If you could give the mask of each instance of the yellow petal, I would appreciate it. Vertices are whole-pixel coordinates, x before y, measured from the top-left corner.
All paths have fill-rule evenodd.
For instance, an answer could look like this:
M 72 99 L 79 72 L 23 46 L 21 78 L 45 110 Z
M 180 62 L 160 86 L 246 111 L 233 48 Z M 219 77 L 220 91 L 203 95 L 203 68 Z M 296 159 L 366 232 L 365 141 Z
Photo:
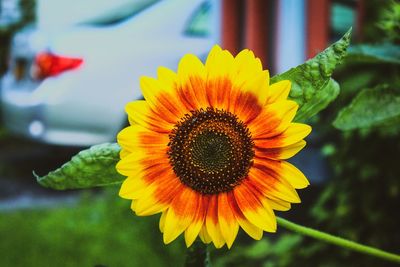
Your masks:
M 129 155 L 131 153 L 127 150 L 122 148 L 119 154 L 120 158 L 123 158 Z
M 259 105 L 263 106 L 265 103 L 267 99 L 269 88 L 269 72 L 266 70 L 260 73 L 256 76 L 255 76 L 251 79 L 243 83 L 241 87 L 240 88 L 241 91 L 245 93 L 250 93 L 254 95 L 258 100 Z
M 263 71 L 262 66 L 260 59 L 255 57 L 252 51 L 245 49 L 240 52 L 234 59 L 234 65 L 232 78 L 234 87 L 239 88 L 244 92 L 249 92 L 255 95 L 259 99 L 260 105 L 264 105 L 268 93 L 269 81 L 269 72 L 266 70 Z
M 164 175 L 160 175 L 160 177 L 152 183 L 146 187 L 136 202 L 136 206 L 135 211 L 137 215 L 142 216 L 146 216 L 158 213 L 163 211 L 168 208 L 172 200 L 176 194 L 182 190 L 183 186 L 179 179 L 170 173 L 166 172 Z M 169 172 L 173 172 L 170 169 Z
M 205 201 L 206 199 L 202 196 L 201 195 L 200 199 L 196 214 L 192 222 L 188 227 L 185 232 L 185 242 L 187 247 L 191 246 L 194 241 L 199 234 L 204 224 L 204 222 L 207 210 L 207 204 Z
M 291 123 L 289 127 L 281 134 L 282 139 L 282 146 L 287 146 L 295 143 L 299 141 L 309 135 L 311 131 L 311 127 L 309 125 L 298 123 Z
M 163 211 L 167 208 L 169 203 L 163 202 L 158 201 L 154 196 L 155 187 L 156 186 L 152 185 L 147 188 L 146 189 L 140 197 L 140 198 L 135 201 L 136 203 L 135 211 L 138 216 L 147 216 L 155 214 Z
M 144 149 L 136 149 L 129 153 L 129 155 L 123 158 L 119 161 L 115 167 L 120 174 L 127 176 L 135 177 L 139 177 L 143 169 L 142 161 L 150 156 Z M 154 154 L 152 155 L 155 160 L 159 158 L 160 157 L 155 157 Z M 155 165 L 158 162 L 154 162 Z
M 220 230 L 220 227 L 218 221 L 218 203 L 217 196 L 213 194 L 210 198 L 209 204 L 207 212 L 206 222 L 207 232 L 211 238 L 216 248 L 221 248 L 225 243 L 225 241 Z
M 257 188 L 257 190 L 267 197 L 273 197 L 278 198 L 284 201 L 292 203 L 300 203 L 300 199 L 295 189 L 284 179 L 269 170 L 268 170 L 257 164 L 253 164 L 255 165 L 250 169 L 248 177 L 250 183 Z
M 280 181 L 275 183 L 274 185 L 274 189 L 267 193 L 272 196 L 276 197 L 282 200 L 292 203 L 300 203 L 301 201 L 296 190 L 285 180 L 281 179 Z
M 138 201 L 132 200 L 131 204 L 131 208 L 134 212 L 136 210 L 136 206 L 137 202 Z
M 228 201 L 227 193 L 221 193 L 219 194 L 218 195 L 218 214 L 219 224 L 221 232 L 222 235 L 225 240 L 228 247 L 229 248 L 231 247 L 237 235 L 239 229 L 239 225 L 231 209 L 230 205 Z
M 246 233 L 254 239 L 259 240 L 261 239 L 263 234 L 263 230 L 249 222 L 245 217 L 237 204 L 235 197 L 233 193 L 234 192 L 230 192 L 228 193 L 230 206 L 234 215 L 240 226 Z
M 264 182 L 270 175 L 276 179 L 281 180 L 286 180 L 293 188 L 299 189 L 307 187 L 309 183 L 307 179 L 301 171 L 291 164 L 285 161 L 279 161 L 263 158 L 255 157 L 253 167 L 250 171 L 251 175 L 258 170 L 257 169 L 264 172 L 259 174 L 260 176 L 264 176 Z
M 146 128 L 147 129 L 161 133 L 169 133 L 173 128 L 175 123 L 172 123 L 165 120 L 163 116 L 159 116 L 151 110 L 147 102 L 143 100 L 139 100 L 137 101 L 131 102 L 126 105 L 125 109 L 128 115 L 128 118 L 131 125 L 138 124 Z
M 289 94 L 291 87 L 291 82 L 288 80 L 284 80 L 270 85 L 266 102 L 266 104 L 280 101 L 285 100 L 286 100 Z
M 178 93 L 180 96 L 181 100 L 188 109 L 192 110 L 196 110 L 202 108 L 208 107 L 209 105 L 206 92 L 206 79 L 207 75 L 205 67 L 202 63 L 196 56 L 190 54 L 186 54 L 181 60 L 178 67 L 178 74 L 180 82 L 178 88 Z
M 200 221 L 193 221 L 192 224 L 190 224 L 186 230 L 184 235 L 185 239 L 185 243 L 187 247 L 190 247 L 192 245 L 196 238 L 199 234 L 203 226 L 204 220 Z
M 122 185 L 119 192 L 119 196 L 126 199 L 135 199 L 139 198 L 144 190 L 146 189 L 147 185 L 143 180 L 141 177 L 128 177 L 122 184 Z
M 306 144 L 307 143 L 303 140 L 300 141 L 295 143 L 288 146 L 275 148 L 266 148 L 264 149 L 259 147 L 255 147 L 255 153 L 257 157 L 278 160 L 287 159 L 292 157 L 300 151 Z
M 260 228 L 251 223 L 246 219 L 238 219 L 238 222 L 241 228 L 251 237 L 256 240 L 261 240 L 261 239 L 263 235 L 263 230 Z
M 165 244 L 169 243 L 176 239 L 181 233 L 183 233 L 192 222 L 196 214 L 200 201 L 200 197 L 198 193 L 189 188 L 185 188 L 184 190 L 176 195 L 171 203 L 166 216 L 165 222 L 163 239 Z
M 182 116 L 191 110 L 187 110 L 181 101 L 175 89 L 169 87 L 163 83 L 156 79 L 150 77 L 142 76 L 140 79 L 140 85 L 143 95 L 145 98 L 152 111 L 163 117 L 163 119 L 170 123 L 175 124 Z
M 289 182 L 293 187 L 297 189 L 301 189 L 307 187 L 309 184 L 309 182 L 303 173 L 297 168 L 291 164 L 285 161 L 282 161 L 281 164 L 282 168 L 282 172 L 281 176 Z
M 281 199 L 276 199 L 268 198 L 268 202 L 272 209 L 275 210 L 282 211 L 286 211 L 290 209 L 291 208 L 291 204 L 285 201 L 279 200 Z
M 296 143 L 300 141 L 308 135 L 311 131 L 311 127 L 305 124 L 295 123 L 291 123 L 289 127 L 282 133 L 278 135 L 272 137 L 266 138 L 262 138 L 254 139 L 254 143 L 255 147 L 262 149 L 276 148 L 280 148 L 287 147 Z
M 179 78 L 184 80 L 188 79 L 192 76 L 198 76 L 204 79 L 205 79 L 207 74 L 206 71 L 205 67 L 201 61 L 200 62 L 199 58 L 194 55 L 190 54 L 186 54 L 181 60 L 179 63 L 178 68 L 178 74 Z
M 203 243 L 208 244 L 212 242 L 212 240 L 210 236 L 207 231 L 206 226 L 204 223 L 200 231 L 199 236 Z
M 221 47 L 218 45 L 214 45 L 210 51 L 206 60 L 206 66 L 209 66 L 214 64 L 215 59 L 222 51 Z
M 244 49 L 235 57 L 234 62 L 234 71 L 233 76 L 237 83 L 235 83 L 239 86 L 244 82 L 249 80 L 253 78 L 252 77 L 256 76 L 263 71 L 262 64 L 260 60 L 260 59 L 255 57 L 253 52 L 247 49 Z
M 139 149 L 132 151 L 129 155 L 123 158 L 118 162 L 116 166 L 116 170 L 121 174 L 127 176 L 131 176 L 133 177 L 139 174 L 143 167 L 140 162 L 143 158 L 144 159 L 149 156 L 143 149 Z
M 271 208 L 265 202 L 263 203 L 259 198 L 255 196 L 251 190 L 247 189 L 247 186 L 243 183 L 235 188 L 234 193 L 237 203 L 240 209 L 244 215 L 249 221 L 251 223 L 265 231 L 272 232 L 276 232 L 276 219 L 274 214 Z
M 167 211 L 163 211 L 165 212 L 162 212 L 161 217 L 160 215 L 159 226 L 160 232 L 162 232 L 163 234 L 164 230 L 165 222 Z
M 229 77 L 233 68 L 234 60 L 233 56 L 227 50 L 223 50 L 217 45 L 215 45 L 211 50 L 207 58 L 205 65 L 208 75 L 208 79 L 210 80 L 214 79 L 218 77 Z
M 292 157 L 305 147 L 306 143 L 306 141 L 302 140 L 298 142 L 293 144 L 286 147 L 280 148 L 280 152 L 278 155 L 278 157 L 274 157 L 274 159 L 287 159 Z
M 146 149 L 163 149 L 167 147 L 169 140 L 168 134 L 162 134 L 147 130 L 147 129 L 139 125 L 133 125 L 123 129 L 117 136 L 117 140 L 119 145 L 123 148 L 133 153 L 137 150 L 145 148 Z
M 176 84 L 178 80 L 178 75 L 173 71 L 165 67 L 162 67 L 162 66 L 157 69 L 157 73 L 158 79 L 161 83 L 165 84 L 167 88 L 172 91 L 176 86 Z
M 253 120 L 248 124 L 249 129 L 254 139 L 269 138 L 280 134 L 284 131 L 289 127 L 291 122 L 296 114 L 298 107 L 297 103 L 293 101 L 285 100 L 266 105 L 260 114 Z

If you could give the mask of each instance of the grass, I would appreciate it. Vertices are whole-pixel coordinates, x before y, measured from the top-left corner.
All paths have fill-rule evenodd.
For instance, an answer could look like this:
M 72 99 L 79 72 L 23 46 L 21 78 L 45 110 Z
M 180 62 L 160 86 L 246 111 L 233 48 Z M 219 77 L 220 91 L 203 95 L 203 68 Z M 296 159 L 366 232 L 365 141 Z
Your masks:
M 184 249 L 182 240 L 165 246 L 162 241 L 162 236 L 158 229 L 158 216 L 144 217 L 137 217 L 129 210 L 129 201 L 121 199 L 117 196 L 116 189 L 112 189 L 99 196 L 95 196 L 89 193 L 82 197 L 77 205 L 55 207 L 50 209 L 22 210 L 0 214 L 0 266 L 55 266 L 59 267 L 70 266 L 182 266 L 184 258 Z
M 5 139 L 10 136 L 9 135 L 9 134 L 7 130 L 2 126 L 1 121 L 0 122 L 0 140 Z M 0 115 L 1 117 L 1 113 Z

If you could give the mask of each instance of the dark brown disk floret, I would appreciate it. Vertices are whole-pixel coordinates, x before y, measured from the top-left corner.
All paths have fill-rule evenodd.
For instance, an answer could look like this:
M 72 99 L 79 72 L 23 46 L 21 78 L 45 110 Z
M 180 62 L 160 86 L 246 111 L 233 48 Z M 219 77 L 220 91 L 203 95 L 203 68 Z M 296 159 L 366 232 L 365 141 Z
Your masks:
M 176 125 L 169 137 L 170 138 L 168 154 L 171 166 L 182 183 L 203 194 L 214 194 L 231 191 L 237 185 L 246 177 L 253 161 L 254 154 L 253 143 L 250 132 L 244 123 L 238 119 L 236 115 L 226 111 L 212 108 L 207 108 L 194 111 L 190 114 L 186 114 Z

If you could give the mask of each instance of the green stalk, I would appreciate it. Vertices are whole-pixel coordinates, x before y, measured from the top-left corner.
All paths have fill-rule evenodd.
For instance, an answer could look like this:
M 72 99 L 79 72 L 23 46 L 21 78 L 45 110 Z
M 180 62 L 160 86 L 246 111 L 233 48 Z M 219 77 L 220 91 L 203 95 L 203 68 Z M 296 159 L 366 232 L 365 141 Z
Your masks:
M 198 240 L 196 240 L 193 245 L 189 248 L 187 250 L 185 263 L 184 267 L 211 267 L 210 257 L 209 252 L 207 248 L 207 245 L 202 242 Z
M 329 234 L 310 228 L 294 223 L 279 217 L 277 217 L 277 224 L 289 230 L 291 230 L 300 234 L 308 236 L 319 240 L 339 246 L 365 254 L 371 255 L 377 257 L 393 262 L 400 263 L 400 255 L 395 254 L 384 251 L 379 249 L 364 245 L 339 237 Z

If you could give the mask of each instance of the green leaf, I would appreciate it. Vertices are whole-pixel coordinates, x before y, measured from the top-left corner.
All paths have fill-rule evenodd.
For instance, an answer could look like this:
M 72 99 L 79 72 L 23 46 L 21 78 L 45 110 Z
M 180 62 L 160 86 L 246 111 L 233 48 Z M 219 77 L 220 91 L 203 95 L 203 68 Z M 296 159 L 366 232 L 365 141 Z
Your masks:
M 336 128 L 343 130 L 349 130 L 374 127 L 379 126 L 388 126 L 392 124 L 398 124 L 400 121 L 400 92 L 386 87 L 371 89 L 366 89 L 360 92 L 353 100 L 350 105 L 342 109 L 333 123 Z
M 341 81 L 340 85 L 342 93 L 340 94 L 353 95 L 359 91 L 364 88 L 371 87 L 370 85 L 374 83 L 377 80 L 381 80 L 382 73 L 374 68 L 360 69 L 352 67 L 347 67 L 344 71 L 345 76 L 340 79 Z
M 72 189 L 87 188 L 99 186 L 106 186 L 120 183 L 126 178 L 116 172 L 115 166 L 119 159 L 120 148 L 118 144 L 105 143 L 105 144 L 96 145 L 86 150 L 81 151 L 77 155 L 73 156 L 71 160 L 56 170 L 51 172 L 45 176 L 40 177 L 34 173 L 38 183 L 45 187 L 47 187 L 59 190 Z
M 340 88 L 339 84 L 334 80 L 330 79 L 327 85 L 322 89 L 317 91 L 314 97 L 303 106 L 301 112 L 297 113 L 295 119 L 297 121 L 305 121 L 306 119 L 311 117 L 327 107 L 339 94 Z
M 292 82 L 292 86 L 289 98 L 295 101 L 299 104 L 299 110 L 295 119 L 297 121 L 304 120 L 317 113 L 322 109 L 326 107 L 329 102 L 333 101 L 334 98 L 329 98 L 326 94 L 327 91 L 337 90 L 338 86 L 334 85 L 330 80 L 330 78 L 337 65 L 340 64 L 345 55 L 350 42 L 351 28 L 343 37 L 313 58 L 300 65 L 285 72 L 277 75 L 271 78 L 271 84 L 283 80 L 289 80 Z M 317 104 L 319 101 L 327 103 Z
M 376 45 L 370 45 L 366 44 L 353 46 L 349 47 L 348 52 L 347 61 L 353 63 L 381 63 L 400 64 L 400 46 L 395 44 L 387 43 Z

